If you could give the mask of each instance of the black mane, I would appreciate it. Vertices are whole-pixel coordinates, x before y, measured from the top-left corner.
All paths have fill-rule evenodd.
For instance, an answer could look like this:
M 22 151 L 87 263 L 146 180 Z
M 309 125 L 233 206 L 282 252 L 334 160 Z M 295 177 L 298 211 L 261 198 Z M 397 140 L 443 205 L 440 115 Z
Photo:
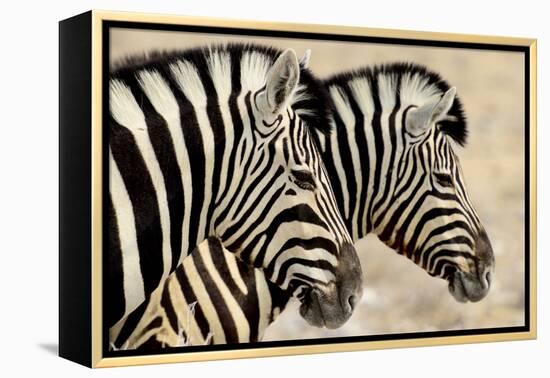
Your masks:
M 417 74 L 426 79 L 428 84 L 434 86 L 440 90 L 443 95 L 451 86 L 438 74 L 419 64 L 408 62 L 398 62 L 396 63 L 384 64 L 371 67 L 364 67 L 359 69 L 337 74 L 325 79 L 324 83 L 327 88 L 332 85 L 343 86 L 351 80 L 358 78 L 365 78 L 372 82 L 376 81 L 379 74 L 399 77 L 408 74 Z M 448 114 L 455 118 L 452 120 L 446 120 L 439 123 L 439 129 L 463 147 L 466 144 L 468 132 L 466 119 L 460 99 L 457 96 Z
M 142 69 L 151 70 L 160 69 L 161 67 L 179 60 L 187 60 L 194 64 L 198 70 L 207 70 L 205 58 L 212 52 L 227 52 L 233 61 L 237 63 L 245 52 L 258 52 L 274 62 L 283 51 L 273 47 L 253 44 L 230 43 L 226 44 L 210 45 L 181 50 L 163 51 L 155 51 L 145 54 L 127 56 L 114 63 L 111 69 L 110 78 L 116 78 Z M 331 115 L 333 107 L 330 97 L 323 83 L 307 68 L 300 66 L 300 85 L 304 86 L 307 97 L 293 103 L 292 108 L 308 126 L 318 130 L 323 133 L 329 133 L 331 128 Z M 240 65 L 232 64 L 232 70 L 239 69 Z

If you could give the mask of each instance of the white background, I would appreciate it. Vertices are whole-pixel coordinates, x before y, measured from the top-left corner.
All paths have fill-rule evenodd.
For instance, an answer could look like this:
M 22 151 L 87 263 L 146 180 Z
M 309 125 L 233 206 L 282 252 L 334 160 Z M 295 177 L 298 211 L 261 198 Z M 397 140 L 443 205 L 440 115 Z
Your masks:
M 543 1 L 506 1 L 490 2 L 462 0 L 453 2 L 435 1 L 317 1 L 308 6 L 305 2 L 276 0 L 270 2 L 230 0 L 226 1 L 135 1 L 72 1 L 63 5 L 50 2 L 8 1 L 2 3 L 0 78 L 1 113 L 0 130 L 0 217 L 2 224 L 0 235 L 1 260 L 0 265 L 0 369 L 2 376 L 118 376 L 193 377 L 234 375 L 257 376 L 328 376 L 350 374 L 374 377 L 399 375 L 432 377 L 548 376 L 550 351 L 547 304 L 549 280 L 547 231 L 550 225 L 548 180 L 546 162 L 550 159 L 548 117 L 549 89 L 547 85 L 550 62 L 548 12 Z M 538 53 L 539 118 L 538 145 L 539 184 L 538 293 L 539 337 L 537 341 L 528 341 L 331 354 L 126 368 L 92 371 L 57 357 L 58 165 L 58 21 L 92 8 L 305 23 L 318 23 L 465 33 L 535 37 L 539 39 Z

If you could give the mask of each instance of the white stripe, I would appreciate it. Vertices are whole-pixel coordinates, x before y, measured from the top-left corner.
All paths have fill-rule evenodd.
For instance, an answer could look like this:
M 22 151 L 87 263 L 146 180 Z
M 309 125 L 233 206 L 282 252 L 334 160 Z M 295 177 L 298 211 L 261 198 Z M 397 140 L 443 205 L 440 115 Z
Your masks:
M 293 258 L 299 258 L 312 261 L 321 260 L 327 261 L 332 266 L 337 266 L 338 262 L 336 256 L 335 256 L 323 249 L 317 248 L 305 251 L 302 247 L 298 246 L 286 250 L 277 256 L 274 266 L 273 273 L 270 280 L 274 282 L 277 278 L 283 264 L 287 261 Z M 334 275 L 327 270 L 319 270 L 323 273 L 321 278 L 313 276 L 306 272 L 307 276 L 318 279 L 324 282 L 329 282 L 335 279 Z
M 237 262 L 237 258 L 235 254 L 229 252 L 225 252 L 224 248 L 224 257 L 229 270 L 230 275 L 231 279 L 238 287 L 243 294 L 246 295 L 248 294 L 248 289 L 242 277 L 238 268 Z
M 254 275 L 256 283 L 256 291 L 258 299 L 259 316 L 258 333 L 258 340 L 262 340 L 265 332 L 271 321 L 272 305 L 273 307 L 271 294 L 269 290 L 268 284 L 265 276 L 260 269 L 254 269 Z
M 109 152 L 110 192 L 116 217 L 118 228 L 122 258 L 123 283 L 125 299 L 125 310 L 124 315 L 128 314 L 132 311 L 145 300 L 143 281 L 140 266 L 140 261 L 133 209 L 131 201 L 124 185 L 123 179 L 113 158 L 111 150 Z
M 241 85 L 243 92 L 251 91 L 254 92 L 263 87 L 266 83 L 267 74 L 272 64 L 270 59 L 265 54 L 253 51 L 255 52 L 247 52 L 243 54 L 241 61 Z
M 172 303 L 178 322 L 178 327 L 181 327 L 187 335 L 187 342 L 192 345 L 200 345 L 205 342 L 200 329 L 195 319 L 194 313 L 191 312 L 190 308 L 190 304 L 183 295 L 183 290 L 180 285 L 175 273 L 172 273 L 169 279 L 168 284 L 165 290 L 168 290 L 168 294 Z M 194 265 L 192 258 L 189 257 L 183 260 L 183 268 L 179 267 L 178 269 L 183 269 L 186 273 L 190 270 L 190 265 Z M 169 328 L 169 334 L 172 334 L 170 344 L 173 345 L 177 339 L 177 335 L 173 332 L 171 325 Z
M 334 240 L 334 236 L 329 231 L 318 225 L 306 223 L 299 221 L 291 221 L 279 225 L 269 245 L 269 248 L 266 253 L 264 262 L 269 263 L 281 249 L 289 239 L 289 235 L 300 236 L 303 238 L 310 235 L 311 237 L 315 236 L 325 238 L 329 240 Z M 328 253 L 323 249 L 323 253 L 314 253 L 311 251 L 302 250 L 302 257 L 314 259 L 317 258 L 325 258 Z M 314 209 L 317 214 L 319 212 Z
M 421 106 L 428 103 L 431 103 L 440 99 L 442 92 L 438 87 L 432 84 L 428 84 L 428 80 L 429 78 L 419 73 L 411 73 L 409 72 L 402 76 L 401 82 L 400 95 L 401 105 L 405 108 L 411 105 Z

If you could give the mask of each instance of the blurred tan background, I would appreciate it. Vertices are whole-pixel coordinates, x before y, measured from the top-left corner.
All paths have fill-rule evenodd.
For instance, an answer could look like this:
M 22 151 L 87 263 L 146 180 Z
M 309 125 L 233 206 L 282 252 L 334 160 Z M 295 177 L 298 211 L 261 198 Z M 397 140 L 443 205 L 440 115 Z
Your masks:
M 377 44 L 332 42 L 278 38 L 248 37 L 193 33 L 111 29 L 110 57 L 112 63 L 127 55 L 157 50 L 179 49 L 221 42 L 253 42 L 283 48 L 294 48 L 300 58 L 306 49 L 312 49 L 311 68 L 321 79 L 335 73 L 368 65 L 398 61 L 409 61 L 422 64 L 437 72 L 452 85 L 457 87 L 458 95 L 464 104 L 469 125 L 469 142 L 465 148 L 457 148 L 471 198 L 492 242 L 496 260 L 496 273 L 492 288 L 488 296 L 479 303 L 459 304 L 450 296 L 445 281 L 431 277 L 407 259 L 398 255 L 371 235 L 356 244 L 365 275 L 365 293 L 352 318 L 342 328 L 332 331 L 310 327 L 298 314 L 298 305 L 294 302 L 268 330 L 264 340 L 273 340 L 445 330 L 516 326 L 524 324 L 524 170 L 524 94 L 523 57 L 521 53 Z

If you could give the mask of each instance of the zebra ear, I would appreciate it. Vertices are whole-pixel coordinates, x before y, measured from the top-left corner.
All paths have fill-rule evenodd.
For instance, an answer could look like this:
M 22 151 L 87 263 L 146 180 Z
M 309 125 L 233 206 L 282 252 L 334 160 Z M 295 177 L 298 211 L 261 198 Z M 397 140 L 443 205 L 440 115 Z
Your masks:
M 307 49 L 304 53 L 304 54 L 300 60 L 300 62 L 299 63 L 302 68 L 309 68 L 310 61 L 311 57 L 311 49 Z
M 264 103 L 267 111 L 273 114 L 277 114 L 284 108 L 298 84 L 300 75 L 300 69 L 296 54 L 293 49 L 286 49 L 279 57 L 267 73 L 266 85 L 264 93 Z
M 406 125 L 407 132 L 415 136 L 419 136 L 428 130 L 428 128 L 435 124 L 449 118 L 448 113 L 454 102 L 456 94 L 456 88 L 452 87 L 442 96 L 440 100 L 435 103 L 429 103 L 415 109 L 411 110 L 407 118 Z

